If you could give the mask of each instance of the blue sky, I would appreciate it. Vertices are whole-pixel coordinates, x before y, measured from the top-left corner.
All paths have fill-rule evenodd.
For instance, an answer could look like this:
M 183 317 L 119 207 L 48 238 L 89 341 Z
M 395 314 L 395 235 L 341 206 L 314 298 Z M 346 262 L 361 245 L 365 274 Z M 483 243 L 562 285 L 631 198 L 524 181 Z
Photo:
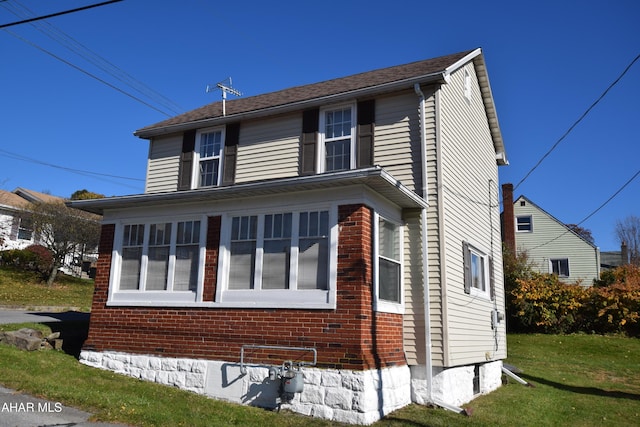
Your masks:
M 37 28 L 27 23 L 0 30 L 0 188 L 9 191 L 21 187 L 65 197 L 82 188 L 110 196 L 143 193 L 148 143 L 133 136 L 135 130 L 220 99 L 220 92 L 205 93 L 206 85 L 232 77 L 234 86 L 248 96 L 481 47 L 484 53 L 510 166 L 500 168 L 500 181 L 517 184 L 640 53 L 640 2 L 634 0 L 584 1 L 477 1 L 433 2 L 422 0 L 374 1 L 231 1 L 128 0 L 39 22 Z M 636 128 L 640 117 L 640 64 L 639 60 L 526 180 L 515 189 L 564 223 L 578 223 L 591 214 L 640 170 L 640 139 Z M 611 201 L 581 225 L 591 230 L 601 251 L 619 249 L 614 233 L 615 221 L 632 214 L 640 215 L 640 175 Z M 99 0 L 59 0 L 51 3 L 38 0 L 0 0 L 0 25 L 24 19 L 11 11 L 27 9 L 37 16 L 88 5 Z M 82 49 L 82 56 L 70 51 L 66 46 Z M 60 42 L 46 36 L 55 30 Z M 140 93 L 120 80 L 131 81 Z

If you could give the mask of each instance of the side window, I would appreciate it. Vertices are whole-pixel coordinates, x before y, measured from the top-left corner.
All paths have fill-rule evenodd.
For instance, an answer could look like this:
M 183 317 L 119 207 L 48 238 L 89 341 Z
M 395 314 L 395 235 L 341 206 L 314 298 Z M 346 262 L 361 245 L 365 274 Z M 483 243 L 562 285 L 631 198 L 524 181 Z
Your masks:
M 516 219 L 516 231 L 519 232 L 532 232 L 533 230 L 532 222 L 532 218 L 529 214 L 528 216 L 518 216 Z
M 489 255 L 464 241 L 463 246 L 464 278 L 464 289 L 465 293 L 475 296 L 482 296 L 487 298 L 491 298 L 493 293 L 491 280 L 491 259 Z
M 355 129 L 353 107 L 349 106 L 335 109 L 321 111 L 321 125 L 320 129 L 323 144 L 320 144 L 323 152 L 320 157 L 323 162 L 321 166 L 324 172 L 347 170 L 355 168 Z
M 376 307 L 377 311 L 400 312 L 403 301 L 402 288 L 402 226 L 380 216 L 376 215 L 376 232 L 375 237 L 376 241 L 374 245 L 376 256 L 376 264 L 374 270 L 375 275 L 374 280 L 377 294 Z
M 550 267 L 550 272 L 560 277 L 569 277 L 570 274 L 569 269 L 569 262 L 568 258 L 560 258 L 556 259 L 549 259 Z
M 216 186 L 220 185 L 222 162 L 222 151 L 224 147 L 224 133 L 223 129 L 206 129 L 198 132 L 196 138 L 196 145 L 195 150 L 197 155 L 196 170 L 197 176 L 194 182 L 197 182 L 197 187 L 203 187 Z

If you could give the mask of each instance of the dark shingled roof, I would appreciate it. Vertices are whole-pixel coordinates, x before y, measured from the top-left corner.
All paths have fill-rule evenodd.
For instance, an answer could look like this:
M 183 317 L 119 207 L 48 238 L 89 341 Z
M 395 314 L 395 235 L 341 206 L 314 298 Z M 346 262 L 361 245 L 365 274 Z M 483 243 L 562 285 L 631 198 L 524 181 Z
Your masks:
M 450 66 L 474 51 L 472 50 L 435 58 L 402 65 L 380 69 L 317 83 L 294 87 L 260 95 L 226 101 L 226 117 L 308 101 L 329 96 L 356 91 L 405 80 L 442 73 Z M 222 101 L 218 101 L 136 131 L 136 135 L 141 136 L 156 129 L 170 127 L 214 118 L 222 116 Z

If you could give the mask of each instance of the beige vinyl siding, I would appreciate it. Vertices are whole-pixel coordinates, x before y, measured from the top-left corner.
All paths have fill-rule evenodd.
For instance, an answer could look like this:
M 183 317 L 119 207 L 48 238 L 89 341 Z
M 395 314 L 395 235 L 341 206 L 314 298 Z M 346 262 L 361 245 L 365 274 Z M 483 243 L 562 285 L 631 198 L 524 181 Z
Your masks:
M 556 259 L 567 258 L 569 263 L 569 277 L 561 280 L 568 282 L 574 282 L 580 280 L 582 285 L 591 286 L 593 279 L 599 278 L 599 253 L 598 249 L 567 229 L 564 225 L 534 204 L 519 197 L 514 206 L 515 217 L 528 215 L 532 216 L 532 232 L 516 232 L 516 245 L 519 250 L 526 250 L 529 258 L 536 270 L 542 273 L 551 273 L 549 259 Z M 525 206 L 521 206 L 520 201 L 525 201 Z
M 496 307 L 504 314 L 503 278 L 498 196 L 498 176 L 494 148 L 473 64 L 469 63 L 451 75 L 450 82 L 442 86 L 439 98 L 441 131 L 442 181 L 438 191 L 438 198 L 441 205 L 443 238 L 445 245 L 442 249 L 444 274 L 443 298 L 445 319 L 445 367 L 484 362 L 506 357 L 506 338 L 504 321 L 496 331 L 491 328 L 491 311 Z M 496 301 L 464 293 L 463 242 L 468 242 L 493 258 Z M 471 101 L 467 100 L 464 95 L 464 69 L 471 75 Z
M 419 97 L 412 91 L 407 91 L 399 95 L 380 98 L 376 99 L 374 146 L 374 163 L 382 167 L 411 190 L 421 193 L 421 174 L 420 165 L 421 159 L 419 117 Z
M 404 213 L 405 230 L 404 247 L 404 254 L 405 264 L 404 269 L 405 303 L 403 342 L 408 365 L 425 364 L 425 337 L 424 298 L 422 260 L 422 252 L 420 214 L 420 210 L 413 210 Z
M 418 194 L 422 194 L 422 181 L 419 112 L 419 98 L 414 91 L 408 91 L 399 95 L 376 99 L 375 164 L 380 165 Z M 405 212 L 405 285 L 404 346 L 408 364 L 425 364 L 425 335 L 424 284 L 422 264 L 422 228 L 420 210 Z M 438 214 L 435 204 L 427 210 L 428 226 L 427 236 L 428 244 L 430 319 L 433 362 L 441 365 L 443 358 L 443 335 L 440 284 L 439 237 L 437 228 Z M 425 95 L 425 132 L 427 144 L 427 193 L 434 194 L 437 189 L 436 176 L 436 138 L 435 99 L 433 87 L 425 87 L 421 89 Z
M 145 190 L 146 193 L 152 193 L 172 191 L 177 191 L 178 176 L 179 170 L 179 161 L 182 144 L 182 134 L 160 137 L 155 138 L 150 142 Z
M 299 113 L 284 116 L 242 123 L 240 129 L 240 140 L 239 144 L 236 171 L 236 183 L 279 178 L 298 176 L 299 143 L 302 130 L 302 117 Z

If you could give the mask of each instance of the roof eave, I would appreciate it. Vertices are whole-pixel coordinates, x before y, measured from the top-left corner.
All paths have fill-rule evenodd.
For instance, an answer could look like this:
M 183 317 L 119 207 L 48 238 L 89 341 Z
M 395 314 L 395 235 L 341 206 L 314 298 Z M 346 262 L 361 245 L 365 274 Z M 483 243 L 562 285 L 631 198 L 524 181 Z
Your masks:
M 330 189 L 355 185 L 364 185 L 402 208 L 428 208 L 428 202 L 408 188 L 379 166 L 367 168 L 309 176 L 279 179 L 241 184 L 231 186 L 203 188 L 193 190 L 111 197 L 99 199 L 75 200 L 66 202 L 68 206 L 103 216 L 105 211 L 162 204 L 163 206 L 193 202 L 216 201 L 223 201 L 251 197 L 275 195 L 290 192 Z
M 431 83 L 445 80 L 445 71 L 439 71 L 434 73 L 427 74 L 387 83 L 373 86 L 304 100 L 245 112 L 223 116 L 219 116 L 172 125 L 144 129 L 140 129 L 134 132 L 134 136 L 144 139 L 148 139 L 158 136 L 182 132 L 189 130 L 243 120 L 256 118 L 320 106 L 329 103 L 335 103 L 354 98 L 371 96 L 404 88 L 412 88 L 415 83 Z

